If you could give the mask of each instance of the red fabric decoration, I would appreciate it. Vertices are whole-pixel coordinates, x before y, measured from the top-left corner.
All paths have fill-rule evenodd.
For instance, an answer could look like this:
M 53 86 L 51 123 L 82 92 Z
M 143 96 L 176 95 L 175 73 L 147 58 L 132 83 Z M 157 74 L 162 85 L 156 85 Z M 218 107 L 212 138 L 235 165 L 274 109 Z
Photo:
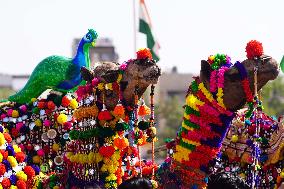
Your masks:
M 16 153 L 15 157 L 18 162 L 22 163 L 25 159 L 25 153 L 21 152 L 17 152 L 19 153 Z
M 7 133 L 2 134 L 4 135 L 5 140 L 9 143 L 13 142 L 12 141 L 12 140 L 11 136 Z
M 6 189 L 11 186 L 11 183 L 9 179 L 8 178 L 4 178 L 2 181 L 2 183 L 1 183 L 4 189 Z
M 255 57 L 261 57 L 259 56 L 263 55 L 263 48 L 262 43 L 259 43 L 261 42 L 254 40 L 252 40 L 248 42 L 246 47 L 247 57 L 249 59 L 253 59 Z
M 28 177 L 28 179 L 33 178 L 35 176 L 35 172 L 33 168 L 30 166 L 25 166 L 24 169 L 24 171 Z
M 152 55 L 150 49 L 146 48 L 142 49 L 136 52 L 137 55 L 137 59 L 144 59 L 149 58 L 147 59 L 152 59 Z
M 27 187 L 26 188 L 26 184 L 23 180 L 19 180 L 16 182 L 16 187 L 17 185 L 18 189 L 26 189 Z
M 102 146 L 101 148 L 100 146 L 99 153 L 104 157 L 110 158 L 114 153 L 115 151 L 115 148 L 112 146 Z
M 101 111 L 98 115 L 98 119 L 100 120 L 104 120 L 107 121 L 112 119 L 112 116 L 109 111 L 105 110 Z
M 7 159 L 8 155 L 8 151 L 2 150 L 1 149 L 1 153 L 4 159 Z
M 49 101 L 47 104 L 48 109 L 50 110 L 54 110 L 56 106 L 53 101 Z
M 0 163 L 0 176 L 4 175 L 6 171 L 6 168 L 4 164 Z

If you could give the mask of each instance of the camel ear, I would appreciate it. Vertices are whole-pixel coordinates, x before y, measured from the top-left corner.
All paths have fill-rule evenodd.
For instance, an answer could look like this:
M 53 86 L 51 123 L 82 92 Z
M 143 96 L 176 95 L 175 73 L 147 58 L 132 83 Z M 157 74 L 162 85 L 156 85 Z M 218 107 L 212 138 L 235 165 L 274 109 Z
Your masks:
M 105 74 L 100 77 L 108 83 L 111 83 L 116 81 L 120 72 L 120 70 L 108 70 Z
M 81 73 L 82 77 L 85 81 L 90 82 L 93 80 L 94 76 L 93 72 L 86 68 L 87 67 L 82 67 L 81 69 Z
M 213 71 L 210 65 L 206 60 L 202 60 L 201 63 L 201 65 L 200 76 L 207 80 L 210 79 L 211 72 Z

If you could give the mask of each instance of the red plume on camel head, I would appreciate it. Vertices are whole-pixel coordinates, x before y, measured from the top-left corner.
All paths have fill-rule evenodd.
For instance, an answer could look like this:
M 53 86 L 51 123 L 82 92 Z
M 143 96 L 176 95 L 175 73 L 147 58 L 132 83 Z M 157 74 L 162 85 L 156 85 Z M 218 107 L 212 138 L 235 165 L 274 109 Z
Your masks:
M 256 40 L 252 40 L 248 42 L 246 48 L 247 58 L 249 59 L 253 59 L 261 56 L 262 54 L 263 56 L 263 48 L 262 43 Z

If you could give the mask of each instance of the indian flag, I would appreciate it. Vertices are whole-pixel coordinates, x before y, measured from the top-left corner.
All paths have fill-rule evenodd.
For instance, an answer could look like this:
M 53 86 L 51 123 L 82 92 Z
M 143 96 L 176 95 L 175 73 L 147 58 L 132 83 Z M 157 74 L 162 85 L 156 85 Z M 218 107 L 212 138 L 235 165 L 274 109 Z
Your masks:
M 159 61 L 159 54 L 158 52 L 160 48 L 159 44 L 155 39 L 152 32 L 151 20 L 150 19 L 147 8 L 145 4 L 144 0 L 140 0 L 139 9 L 139 32 L 146 34 L 147 40 L 147 47 L 150 49 L 154 60 Z

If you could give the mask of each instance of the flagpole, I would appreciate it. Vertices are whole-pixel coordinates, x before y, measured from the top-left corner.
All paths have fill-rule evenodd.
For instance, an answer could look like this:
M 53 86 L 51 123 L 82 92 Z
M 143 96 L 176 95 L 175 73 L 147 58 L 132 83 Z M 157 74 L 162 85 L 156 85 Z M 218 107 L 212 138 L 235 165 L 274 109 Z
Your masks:
M 137 38 L 137 33 L 136 28 L 137 30 L 136 25 L 136 6 L 135 1 L 137 0 L 133 0 L 133 31 L 134 29 L 133 34 L 133 36 L 134 40 L 133 38 L 134 43 L 133 41 L 134 45 L 134 56 L 136 56 L 137 44 L 136 42 Z

